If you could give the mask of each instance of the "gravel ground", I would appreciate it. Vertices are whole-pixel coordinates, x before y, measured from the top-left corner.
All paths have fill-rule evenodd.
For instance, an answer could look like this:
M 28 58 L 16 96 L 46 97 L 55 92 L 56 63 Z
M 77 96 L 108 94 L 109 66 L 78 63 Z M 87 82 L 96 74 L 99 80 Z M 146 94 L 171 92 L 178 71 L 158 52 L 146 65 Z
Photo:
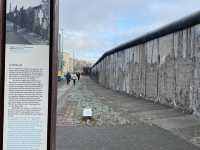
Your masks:
M 57 129 L 57 150 L 109 150 L 114 150 L 118 149 L 127 150 L 131 149 L 140 150 L 193 150 L 200 149 L 193 145 L 200 146 L 200 134 L 199 130 L 200 124 L 200 120 L 194 116 L 187 114 L 164 105 L 156 104 L 150 101 L 130 96 L 104 88 L 100 86 L 87 77 L 82 77 L 80 81 L 77 82 L 76 86 L 72 85 L 68 86 L 63 82 L 59 83 L 58 86 Z M 92 108 L 93 114 L 93 119 L 90 121 L 83 121 L 82 114 L 84 108 Z

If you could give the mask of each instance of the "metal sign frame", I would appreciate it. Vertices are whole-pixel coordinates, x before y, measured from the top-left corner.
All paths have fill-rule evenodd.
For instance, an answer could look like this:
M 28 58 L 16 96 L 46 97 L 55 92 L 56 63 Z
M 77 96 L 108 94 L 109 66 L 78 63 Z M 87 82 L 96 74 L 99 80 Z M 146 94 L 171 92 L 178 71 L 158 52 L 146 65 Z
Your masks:
M 57 94 L 57 58 L 58 38 L 58 17 L 59 1 L 57 0 L 50 0 L 50 31 L 49 54 L 49 81 L 48 110 L 48 117 L 47 138 L 47 150 L 55 150 L 56 148 L 55 140 L 56 136 L 56 114 Z M 6 10 L 7 6 L 6 4 L 6 0 L 0 0 L 0 71 L 0 122 L 0 146 L 2 150 L 3 150 L 3 137 L 4 107 L 4 92 L 5 72 L 5 48 L 6 42 L 5 44 L 6 30 Z

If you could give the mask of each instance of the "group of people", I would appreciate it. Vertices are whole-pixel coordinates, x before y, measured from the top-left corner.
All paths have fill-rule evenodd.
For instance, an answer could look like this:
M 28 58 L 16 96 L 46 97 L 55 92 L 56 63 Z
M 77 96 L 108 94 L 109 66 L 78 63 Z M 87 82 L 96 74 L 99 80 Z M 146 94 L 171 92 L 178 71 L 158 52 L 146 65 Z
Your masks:
M 68 84 L 69 86 L 71 79 L 73 82 L 74 87 L 76 83 L 76 80 L 80 80 L 80 76 L 81 76 L 80 72 L 78 72 L 71 74 L 69 71 L 65 76 L 67 82 L 67 86 Z

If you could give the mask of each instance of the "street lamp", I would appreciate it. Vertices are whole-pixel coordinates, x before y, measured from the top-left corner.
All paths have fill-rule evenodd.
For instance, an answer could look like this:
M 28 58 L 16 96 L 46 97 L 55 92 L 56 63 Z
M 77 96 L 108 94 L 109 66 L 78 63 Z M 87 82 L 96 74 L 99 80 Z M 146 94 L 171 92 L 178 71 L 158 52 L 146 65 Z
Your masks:
M 63 46 L 64 38 L 63 31 L 65 30 L 61 29 L 62 36 L 62 40 L 61 51 L 61 72 L 63 73 L 64 59 L 63 61 L 64 56 L 63 55 L 64 51 Z
M 12 10 L 12 4 L 10 0 L 10 6 L 9 11 L 11 14 Z
M 75 72 L 75 56 L 74 52 L 75 52 L 73 48 L 73 72 Z

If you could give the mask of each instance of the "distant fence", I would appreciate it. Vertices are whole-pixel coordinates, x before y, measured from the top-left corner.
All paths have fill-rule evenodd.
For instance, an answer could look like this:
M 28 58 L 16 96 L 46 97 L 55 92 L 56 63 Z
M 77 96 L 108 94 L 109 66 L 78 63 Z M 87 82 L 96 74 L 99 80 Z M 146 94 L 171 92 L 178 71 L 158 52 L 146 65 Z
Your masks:
M 200 12 L 199 12 L 155 31 L 147 34 L 134 40 L 119 46 L 107 52 L 95 63 L 91 69 L 91 77 L 99 83 L 107 88 L 110 88 L 116 91 L 124 92 L 128 94 L 133 95 L 155 101 L 172 106 L 176 107 L 199 114 L 200 112 Z

